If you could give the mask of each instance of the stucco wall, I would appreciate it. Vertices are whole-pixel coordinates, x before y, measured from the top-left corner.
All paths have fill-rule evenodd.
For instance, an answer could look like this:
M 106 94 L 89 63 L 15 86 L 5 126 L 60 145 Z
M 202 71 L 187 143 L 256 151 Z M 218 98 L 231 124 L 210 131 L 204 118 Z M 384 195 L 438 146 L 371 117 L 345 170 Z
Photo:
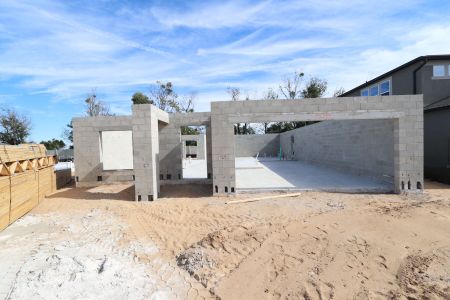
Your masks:
M 343 120 L 341 121 L 325 121 L 287 132 L 281 134 L 281 144 L 283 156 L 289 159 L 306 161 L 337 169 L 349 171 L 358 174 L 363 174 L 384 179 L 393 183 L 394 173 L 394 121 L 390 120 Z
M 259 153 L 260 157 L 270 156 L 274 157 L 278 155 L 280 139 L 279 134 L 270 134 L 260 135 L 257 134 L 253 135 L 235 135 L 235 157 L 254 157 Z

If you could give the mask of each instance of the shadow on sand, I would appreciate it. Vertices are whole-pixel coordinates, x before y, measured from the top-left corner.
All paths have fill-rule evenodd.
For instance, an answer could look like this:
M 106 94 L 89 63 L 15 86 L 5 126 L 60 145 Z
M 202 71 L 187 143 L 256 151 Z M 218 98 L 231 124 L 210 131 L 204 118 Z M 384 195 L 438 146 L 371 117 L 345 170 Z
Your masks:
M 62 197 L 72 199 L 95 200 L 111 200 L 134 201 L 135 197 L 134 184 L 120 184 L 104 185 L 96 187 L 86 188 L 78 187 L 77 189 L 73 183 L 46 198 L 50 198 L 49 199 Z M 163 185 L 160 189 L 160 198 L 200 198 L 213 196 L 211 184 L 177 184 L 175 185 Z

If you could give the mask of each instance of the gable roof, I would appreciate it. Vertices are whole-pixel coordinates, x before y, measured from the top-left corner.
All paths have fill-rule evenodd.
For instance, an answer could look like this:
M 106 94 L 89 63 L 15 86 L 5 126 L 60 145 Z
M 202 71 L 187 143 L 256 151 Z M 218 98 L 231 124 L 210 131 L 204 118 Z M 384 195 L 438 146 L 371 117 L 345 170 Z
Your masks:
M 432 55 L 420 56 L 410 61 L 391 70 L 381 75 L 362 84 L 340 95 L 340 97 L 344 97 L 351 93 L 366 87 L 379 81 L 384 78 L 389 76 L 394 73 L 409 66 L 421 61 L 442 60 L 450 60 L 450 54 L 445 54 L 443 55 Z

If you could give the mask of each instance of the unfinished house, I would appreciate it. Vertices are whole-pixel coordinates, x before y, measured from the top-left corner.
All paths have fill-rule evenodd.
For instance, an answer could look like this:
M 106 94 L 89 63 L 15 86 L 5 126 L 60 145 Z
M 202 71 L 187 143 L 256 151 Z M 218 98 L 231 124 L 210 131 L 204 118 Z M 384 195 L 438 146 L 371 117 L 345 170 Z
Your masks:
M 133 105 L 131 116 L 86 117 L 73 119 L 76 186 L 90 186 L 119 182 L 134 182 L 136 201 L 151 201 L 158 198 L 161 184 L 197 183 L 210 184 L 214 195 L 232 195 L 240 192 L 278 190 L 316 190 L 358 192 L 393 192 L 420 191 L 423 186 L 423 102 L 422 95 L 328 98 L 292 100 L 228 101 L 211 103 L 211 112 L 169 114 L 150 104 Z M 294 122 L 315 121 L 312 125 L 281 133 L 250 135 L 235 135 L 234 126 L 238 123 Z M 183 136 L 180 129 L 187 126 L 204 126 L 204 134 Z

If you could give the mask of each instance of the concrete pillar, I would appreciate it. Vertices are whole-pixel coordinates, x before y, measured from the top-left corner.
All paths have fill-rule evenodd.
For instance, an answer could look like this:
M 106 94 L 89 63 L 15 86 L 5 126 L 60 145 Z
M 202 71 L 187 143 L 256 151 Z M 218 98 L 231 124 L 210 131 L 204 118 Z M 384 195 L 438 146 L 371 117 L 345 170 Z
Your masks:
M 233 125 L 229 123 L 228 116 L 221 114 L 220 109 L 211 115 L 211 125 L 212 129 L 211 133 L 212 137 L 213 177 L 213 191 L 214 195 L 221 195 L 234 194 L 236 185 L 235 176 L 235 164 L 234 131 Z
M 140 105 L 133 105 L 133 161 L 135 176 L 135 200 L 140 201 L 152 201 L 158 199 L 159 185 L 159 145 L 158 122 L 155 107 L 149 104 L 142 104 Z
M 209 125 L 210 126 L 206 126 L 206 149 L 207 169 L 207 178 L 210 179 L 212 178 L 213 171 L 212 152 L 212 141 L 211 126 Z

